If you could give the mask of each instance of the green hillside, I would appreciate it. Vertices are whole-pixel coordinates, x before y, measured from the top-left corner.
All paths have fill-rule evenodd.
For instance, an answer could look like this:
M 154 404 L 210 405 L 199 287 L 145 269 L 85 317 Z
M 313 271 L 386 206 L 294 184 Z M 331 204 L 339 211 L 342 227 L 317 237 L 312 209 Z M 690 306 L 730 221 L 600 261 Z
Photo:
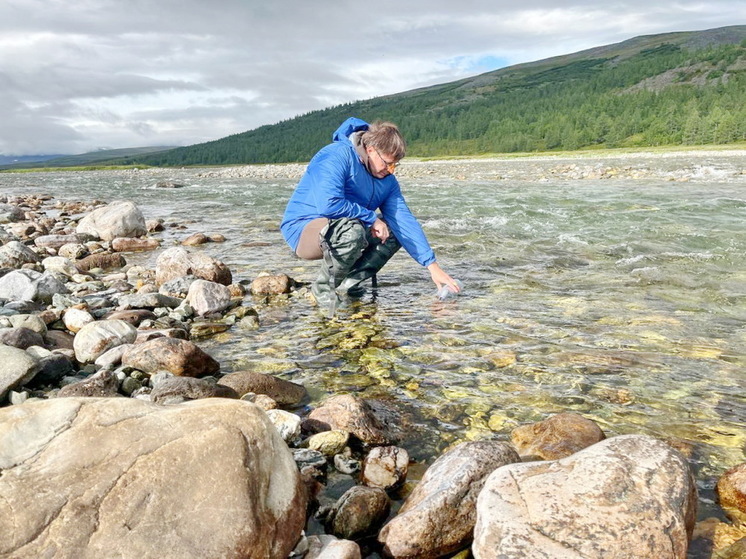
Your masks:
M 600 147 L 641 147 L 671 145 L 722 144 L 746 140 L 746 25 L 712 30 L 645 36 L 564 56 L 513 66 L 459 81 L 329 108 L 210 142 L 142 157 L 126 157 L 116 163 L 171 165 L 233 164 L 306 161 L 329 140 L 333 130 L 349 115 L 368 120 L 383 119 L 397 122 L 408 141 L 410 156 L 440 156 L 560 150 Z

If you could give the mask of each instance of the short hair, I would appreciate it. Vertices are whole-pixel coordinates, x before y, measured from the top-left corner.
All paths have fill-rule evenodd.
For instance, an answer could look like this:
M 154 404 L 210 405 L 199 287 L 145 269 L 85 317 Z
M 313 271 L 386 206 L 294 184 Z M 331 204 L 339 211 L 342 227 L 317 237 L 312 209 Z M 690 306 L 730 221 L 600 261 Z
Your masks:
M 401 133 L 396 125 L 390 122 L 376 121 L 371 124 L 366 132 L 364 132 L 361 139 L 365 144 L 377 149 L 384 154 L 393 157 L 398 161 L 404 157 L 406 152 L 406 143 Z

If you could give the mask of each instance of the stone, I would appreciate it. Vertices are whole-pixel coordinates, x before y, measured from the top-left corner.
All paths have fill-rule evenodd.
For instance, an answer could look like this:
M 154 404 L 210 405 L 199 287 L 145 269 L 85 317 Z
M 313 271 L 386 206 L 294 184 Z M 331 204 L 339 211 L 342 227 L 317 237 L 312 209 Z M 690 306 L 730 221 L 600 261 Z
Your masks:
M 375 533 L 388 516 L 390 509 L 390 501 L 385 491 L 381 489 L 363 486 L 353 486 L 342 495 L 332 508 L 326 522 L 327 531 L 340 538 L 354 540 L 359 539 L 368 535 Z
M 7 223 L 23 221 L 25 219 L 24 212 L 18 207 L 14 205 L 2 203 L 0 206 L 0 224 L 7 224 Z
M 97 357 L 94 361 L 95 367 L 113 369 L 121 364 L 122 357 L 126 351 L 128 351 L 134 344 L 127 343 L 125 344 L 121 344 L 106 351 Z
M 402 486 L 407 476 L 409 460 L 408 452 L 402 448 L 394 446 L 374 447 L 368 454 L 363 461 L 361 477 L 363 483 L 368 486 L 381 488 L 385 490 L 389 490 Z
M 49 352 L 49 355 L 38 358 L 39 366 L 39 371 L 29 383 L 34 386 L 46 385 L 55 383 L 65 376 L 70 375 L 74 373 L 73 363 L 70 357 L 61 353 L 55 353 Z M 33 348 L 29 348 L 29 352 Z
M 112 370 L 104 369 L 85 379 L 62 387 L 56 396 L 61 397 L 98 397 L 102 398 L 118 396 L 119 381 L 116 375 Z
M 334 396 L 326 400 L 322 405 L 311 412 L 308 417 L 309 422 L 318 426 L 319 430 L 330 430 L 334 429 L 346 431 L 354 435 L 362 442 L 369 445 L 386 445 L 395 444 L 398 438 L 388 421 L 376 412 L 368 402 L 354 395 L 347 394 Z
M 0 402 L 4 401 L 10 391 L 18 387 L 23 386 L 31 381 L 38 372 L 40 367 L 37 359 L 22 349 L 5 345 L 0 345 L 0 362 L 2 365 L 0 368 Z M 0 453 L 4 450 L 0 447 Z M 4 468 L 0 465 L 0 471 Z
M 289 293 L 294 285 L 294 281 L 286 275 L 271 276 L 259 276 L 251 284 L 250 292 L 255 295 L 272 295 Z
M 175 297 L 186 298 L 192 283 L 198 279 L 192 275 L 188 275 L 175 278 L 162 284 L 158 289 L 159 292 L 165 295 Z
M 70 235 L 50 234 L 52 235 L 42 235 L 34 239 L 34 245 L 43 248 L 51 248 L 57 251 L 59 256 L 70 257 L 66 254 L 60 254 L 60 250 L 66 245 L 78 245 L 81 241 L 79 236 L 74 234 Z
M 137 238 L 127 237 L 117 237 L 111 241 L 111 247 L 114 252 L 130 252 L 149 251 L 157 249 L 160 245 L 160 243 L 157 239 L 150 237 Z
M 294 459 L 297 464 L 299 469 L 302 469 L 306 467 L 312 467 L 321 469 L 325 468 L 327 463 L 324 455 L 317 451 L 309 449 L 301 448 L 292 450 Z
M 153 312 L 147 309 L 130 309 L 128 310 L 114 311 L 105 315 L 104 319 L 118 320 L 122 320 L 131 324 L 136 327 L 145 320 L 153 320 L 157 317 Z
M 206 375 L 212 375 L 219 372 L 220 366 L 218 362 L 190 341 L 175 338 L 159 337 L 134 346 L 124 353 L 121 364 L 152 374 L 162 371 L 166 371 L 178 376 L 196 377 Z
M 41 264 L 45 271 L 50 272 L 57 273 L 71 278 L 79 273 L 79 271 L 73 262 L 67 258 L 59 256 L 51 256 L 42 260 Z
M 323 534 L 308 537 L 308 550 L 304 556 L 304 559 L 361 559 L 361 551 L 359 545 L 351 540 L 339 539 L 331 535 Z
M 55 350 L 56 349 L 61 349 L 74 350 L 74 336 L 69 333 L 58 330 L 49 330 L 44 336 L 45 342 L 45 346 L 49 349 Z
M 173 247 L 161 252 L 156 261 L 156 282 L 159 286 L 171 280 L 182 276 L 193 275 L 200 279 L 216 282 L 226 286 L 232 283 L 232 275 L 229 269 L 221 262 L 201 252 L 191 252 L 182 247 Z
M 214 381 L 189 377 L 183 377 L 171 376 L 160 381 L 156 387 L 151 391 L 152 402 L 161 403 L 169 398 L 176 396 L 189 400 L 216 397 L 238 399 L 238 394 L 228 387 L 216 384 Z
M 124 267 L 126 264 L 126 259 L 119 253 L 95 253 L 97 254 L 92 254 L 75 262 L 76 268 L 83 273 L 99 268 L 105 270 L 118 269 Z
M 58 250 L 58 256 L 65 257 L 73 261 L 78 260 L 88 255 L 89 252 L 86 246 L 77 241 L 73 241 L 63 244 Z
M 219 379 L 218 383 L 232 388 L 241 396 L 250 392 L 267 395 L 277 402 L 280 406 L 293 406 L 298 404 L 308 395 L 304 386 L 269 375 L 250 371 L 237 371 L 226 375 Z
M 86 310 L 75 308 L 69 308 L 64 311 L 62 318 L 65 327 L 71 332 L 76 333 L 88 324 L 95 322 L 95 318 Z
M 508 465 L 497 469 L 488 478 L 477 502 L 477 521 L 472 549 L 475 559 L 506 557 L 601 559 L 617 556 L 622 549 L 625 557 L 640 559 L 685 559 L 696 516 L 697 490 L 685 457 L 661 441 L 645 435 L 622 435 L 605 440 L 565 458 L 549 462 L 534 462 Z
M 180 245 L 187 246 L 197 246 L 211 241 L 204 233 L 198 233 L 191 235 L 182 241 Z
M 3 344 L 25 350 L 32 346 L 44 346 L 44 340 L 42 335 L 28 328 L 22 327 L 17 328 L 0 328 L 0 344 Z
M 716 488 L 720 504 L 730 519 L 735 523 L 741 525 L 746 526 L 746 461 L 726 471 L 717 482 Z
M 18 241 L 10 241 L 4 245 L 0 246 L 0 268 L 10 268 L 14 269 L 19 268 L 25 264 L 29 263 L 33 264 L 41 261 L 40 256 L 30 248 Z
M 301 419 L 296 415 L 287 411 L 276 409 L 271 409 L 265 411 L 285 442 L 292 445 L 300 436 L 301 432 Z
M 43 274 L 34 270 L 23 269 L 21 270 L 13 270 L 0 278 L 0 299 L 5 299 L 13 301 L 35 301 L 47 304 L 51 302 L 54 295 L 59 294 L 70 293 L 65 285 L 53 276 L 47 273 Z
M 481 440 L 459 444 L 439 457 L 427 470 L 420 481 L 405 501 L 399 512 L 381 531 L 378 537 L 388 555 L 398 558 L 433 558 L 449 554 L 466 546 L 471 542 L 477 517 L 477 499 L 489 475 L 497 468 L 521 461 L 518 455 L 507 443 L 491 440 Z
M 308 438 L 307 443 L 309 449 L 317 450 L 326 456 L 331 457 L 342 452 L 347 445 L 349 440 L 349 433 L 341 430 L 331 430 L 315 434 Z
M 536 459 L 553 460 L 565 457 L 605 439 L 604 433 L 596 423 L 578 414 L 572 413 L 560 413 L 540 422 L 516 427 L 511 434 L 511 441 L 521 457 L 525 459 Z
M 93 558 L 100 557 L 135 557 L 150 559 L 165 557 L 241 559 L 285 559 L 299 538 L 305 523 L 306 502 L 298 471 L 289 451 L 263 412 L 245 402 L 216 398 L 191 401 L 178 406 L 163 406 L 131 398 L 101 399 L 59 398 L 0 409 L 0 492 L 2 500 L 0 555 L 26 559 L 48 556 Z
M 139 237 L 145 235 L 147 231 L 144 218 L 141 212 L 132 201 L 116 201 L 92 211 L 79 222 L 75 232 L 79 234 L 88 234 L 106 241 L 111 241 L 118 237 Z
M 118 302 L 120 310 L 135 309 L 153 309 L 161 307 L 176 308 L 183 302 L 180 298 L 172 297 L 155 292 L 149 293 L 144 293 L 126 294 L 119 297 Z
M 197 315 L 202 316 L 218 313 L 223 311 L 231 305 L 231 295 L 229 289 L 225 285 L 205 280 L 197 279 L 191 284 L 185 301 L 192 307 Z
M 101 355 L 111 348 L 124 344 L 129 344 L 134 342 L 137 336 L 137 330 L 127 322 L 119 320 L 102 320 L 85 325 L 76 334 L 73 341 L 73 347 L 77 361 L 81 363 L 89 363 L 94 361 Z
M 45 335 L 47 332 L 47 326 L 40 316 L 32 314 L 21 314 L 17 315 L 11 316 L 8 319 L 12 327 L 17 328 L 27 328 L 41 335 Z

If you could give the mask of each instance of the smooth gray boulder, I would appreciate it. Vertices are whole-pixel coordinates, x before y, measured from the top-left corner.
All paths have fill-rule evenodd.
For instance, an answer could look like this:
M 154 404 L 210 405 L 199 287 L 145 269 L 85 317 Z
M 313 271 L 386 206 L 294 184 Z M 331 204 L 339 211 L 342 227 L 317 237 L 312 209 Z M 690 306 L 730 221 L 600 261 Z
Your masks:
M 76 358 L 78 362 L 83 363 L 93 362 L 104 353 L 112 348 L 120 345 L 133 343 L 137 337 L 137 329 L 129 323 L 122 320 L 102 320 L 84 325 L 76 334 L 73 343 Z
M 20 268 L 23 264 L 30 263 L 36 263 L 41 261 L 41 257 L 31 249 L 19 241 L 10 241 L 4 245 L 0 246 L 0 268 Z
M 0 409 L 0 534 L 0 556 L 27 559 L 43 557 L 73 557 L 85 559 L 121 557 L 145 559 L 169 557 L 243 559 L 285 559 L 300 537 L 305 521 L 306 502 L 298 471 L 290 452 L 262 411 L 248 402 L 211 398 L 167 407 L 131 398 L 103 399 L 59 398 Z
M 12 271 L 0 278 L 0 299 L 6 299 L 12 301 L 37 301 L 49 304 L 55 294 L 69 293 L 67 287 L 55 277 L 48 273 L 41 273 L 34 270 L 23 269 Z
M 530 557 L 534 559 L 609 559 L 633 557 L 637 559 L 685 559 L 696 516 L 697 492 L 693 477 L 686 460 L 681 454 L 661 441 L 645 435 L 625 435 L 607 439 L 568 457 L 550 462 L 534 462 L 508 465 L 495 470 L 487 480 L 478 500 L 474 543 L 472 549 L 475 559 Z
M 0 402 L 4 401 L 10 391 L 31 381 L 38 372 L 40 368 L 38 360 L 22 349 L 0 344 L 0 384 Z
M 434 558 L 454 552 L 468 545 L 472 539 L 477 516 L 477 498 L 489 475 L 497 468 L 521 461 L 518 455 L 507 443 L 491 440 L 461 443 L 438 458 L 427 470 L 398 513 L 381 531 L 378 538 L 388 555 L 398 558 Z
M 147 230 L 143 214 L 132 201 L 115 201 L 104 207 L 94 210 L 80 221 L 76 229 L 77 234 L 88 234 L 109 242 L 117 237 L 138 237 L 146 234 Z

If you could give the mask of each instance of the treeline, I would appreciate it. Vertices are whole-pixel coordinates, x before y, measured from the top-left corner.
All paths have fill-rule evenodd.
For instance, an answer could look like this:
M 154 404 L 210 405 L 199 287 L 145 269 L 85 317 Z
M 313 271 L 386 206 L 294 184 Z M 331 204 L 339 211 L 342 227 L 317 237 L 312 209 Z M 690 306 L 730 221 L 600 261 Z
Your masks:
M 576 59 L 561 65 L 535 64 L 509 68 L 452 83 L 334 107 L 211 142 L 149 155 L 116 160 L 118 164 L 189 165 L 268 163 L 307 161 L 319 148 L 330 141 L 332 132 L 349 115 L 369 120 L 384 119 L 398 123 L 408 141 L 411 156 L 465 155 L 576 149 L 592 147 L 638 147 L 672 145 L 723 144 L 746 140 L 746 41 L 738 43 L 691 50 L 668 43 L 624 57 Z

